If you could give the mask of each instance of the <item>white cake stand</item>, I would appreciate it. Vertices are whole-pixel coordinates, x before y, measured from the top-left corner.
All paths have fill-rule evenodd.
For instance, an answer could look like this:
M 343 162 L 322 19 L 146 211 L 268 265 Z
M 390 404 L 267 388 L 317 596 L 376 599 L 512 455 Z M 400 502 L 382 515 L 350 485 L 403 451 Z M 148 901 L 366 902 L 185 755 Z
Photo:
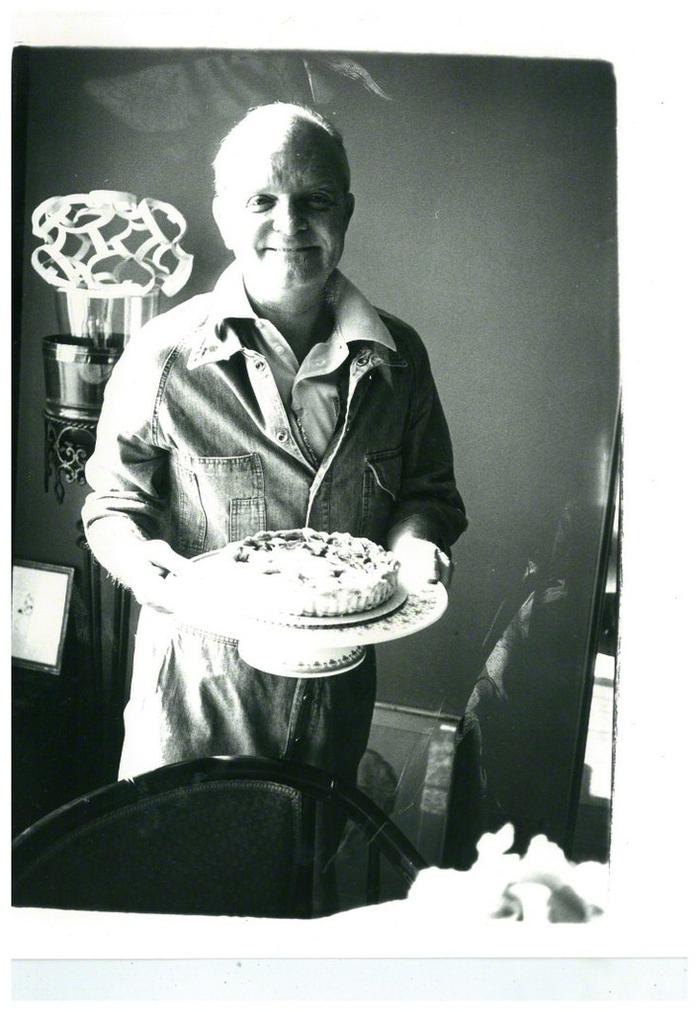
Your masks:
M 237 641 L 240 657 L 256 669 L 287 677 L 323 677 L 348 671 L 360 664 L 365 657 L 367 646 L 395 640 L 419 632 L 436 622 L 444 613 L 448 604 L 447 592 L 441 583 L 426 585 L 418 591 L 408 592 L 400 586 L 392 598 L 377 608 L 354 615 L 324 618 L 284 615 L 279 612 L 267 615 L 243 615 L 233 599 L 215 598 L 206 593 L 206 582 L 200 578 L 204 570 L 198 569 L 197 578 L 189 582 L 186 576 L 178 577 L 178 606 L 174 615 L 180 623 Z M 206 560 L 213 552 L 192 561 Z

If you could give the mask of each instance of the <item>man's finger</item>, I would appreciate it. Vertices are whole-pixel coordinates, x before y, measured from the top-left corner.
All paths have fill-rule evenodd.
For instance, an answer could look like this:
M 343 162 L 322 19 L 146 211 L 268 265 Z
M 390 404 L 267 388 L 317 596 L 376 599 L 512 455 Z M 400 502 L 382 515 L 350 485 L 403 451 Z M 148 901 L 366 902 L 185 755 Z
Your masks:
M 158 567 L 166 573 L 173 573 L 180 576 L 190 564 L 189 560 L 175 552 L 168 543 L 162 540 L 154 540 L 146 543 L 147 545 L 146 554 L 148 559 L 153 565 Z
M 436 550 L 436 559 L 438 570 L 438 580 L 442 582 L 445 588 L 448 589 L 450 585 L 453 576 L 454 564 L 445 553 L 438 549 Z
M 136 584 L 133 588 L 134 595 L 140 604 L 165 613 L 172 613 L 176 606 L 176 594 L 172 581 L 159 574 L 154 568 L 149 574 Z

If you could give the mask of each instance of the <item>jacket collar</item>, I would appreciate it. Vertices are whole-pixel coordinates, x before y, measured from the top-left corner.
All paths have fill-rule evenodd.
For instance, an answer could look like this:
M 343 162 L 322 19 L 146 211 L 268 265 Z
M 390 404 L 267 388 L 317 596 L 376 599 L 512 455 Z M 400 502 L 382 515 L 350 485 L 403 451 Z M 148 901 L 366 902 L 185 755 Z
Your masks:
M 235 261 L 223 272 L 212 291 L 209 311 L 205 320 L 196 333 L 188 362 L 188 369 L 227 359 L 244 349 L 234 326 L 224 326 L 225 321 L 248 320 L 256 321 L 260 319 L 251 307 L 238 265 Z M 335 317 L 335 326 L 329 341 L 364 342 L 382 346 L 395 353 L 396 347 L 393 338 L 376 310 L 361 292 L 340 271 L 335 271 L 330 283 L 329 294 Z M 379 361 L 384 357 L 378 354 Z

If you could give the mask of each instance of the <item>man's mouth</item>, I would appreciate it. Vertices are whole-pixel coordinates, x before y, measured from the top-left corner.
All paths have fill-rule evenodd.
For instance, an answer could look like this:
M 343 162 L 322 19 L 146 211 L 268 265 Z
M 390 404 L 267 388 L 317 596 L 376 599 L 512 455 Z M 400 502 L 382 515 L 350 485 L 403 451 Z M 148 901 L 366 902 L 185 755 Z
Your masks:
M 271 251 L 287 253 L 294 253 L 307 252 L 318 248 L 310 244 L 305 246 L 268 246 L 263 248 L 267 251 Z

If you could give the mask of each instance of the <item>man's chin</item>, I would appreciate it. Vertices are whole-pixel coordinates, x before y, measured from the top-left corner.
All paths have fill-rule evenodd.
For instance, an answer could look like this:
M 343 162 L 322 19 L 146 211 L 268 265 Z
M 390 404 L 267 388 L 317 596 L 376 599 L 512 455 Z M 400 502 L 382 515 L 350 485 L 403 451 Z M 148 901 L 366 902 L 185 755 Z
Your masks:
M 299 264 L 292 268 L 287 264 L 276 269 L 272 269 L 266 264 L 265 269 L 256 271 L 253 286 L 258 293 L 263 293 L 270 298 L 275 298 L 286 295 L 292 295 L 316 288 L 320 291 L 326 283 L 331 271 L 323 270 L 304 264 Z

